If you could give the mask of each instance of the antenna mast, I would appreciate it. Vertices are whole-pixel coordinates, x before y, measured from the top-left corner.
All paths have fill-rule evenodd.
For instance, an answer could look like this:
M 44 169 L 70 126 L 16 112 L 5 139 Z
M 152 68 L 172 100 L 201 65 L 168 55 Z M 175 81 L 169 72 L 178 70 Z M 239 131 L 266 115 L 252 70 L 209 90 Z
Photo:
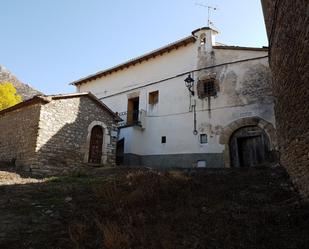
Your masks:
M 208 14 L 207 23 L 209 28 L 211 24 L 212 24 L 214 23 L 210 21 L 210 16 L 212 9 L 213 11 L 217 10 L 217 8 L 209 5 L 207 5 L 200 3 L 194 3 L 197 5 L 208 9 Z

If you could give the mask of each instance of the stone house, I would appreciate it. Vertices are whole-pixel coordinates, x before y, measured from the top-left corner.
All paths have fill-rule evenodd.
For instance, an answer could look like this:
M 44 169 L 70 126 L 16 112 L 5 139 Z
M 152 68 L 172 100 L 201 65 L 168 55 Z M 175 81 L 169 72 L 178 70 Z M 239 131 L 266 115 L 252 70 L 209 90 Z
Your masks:
M 193 167 L 197 166 L 216 167 L 241 167 L 252 166 L 276 160 L 277 143 L 275 128 L 274 100 L 270 86 L 271 77 L 268 62 L 268 48 L 263 48 L 229 46 L 216 42 L 217 30 L 208 27 L 204 27 L 193 31 L 189 36 L 148 53 L 113 67 L 72 82 L 76 87 L 78 92 L 90 91 L 114 111 L 118 112 L 123 121 L 120 125 L 119 139 L 117 145 L 117 164 L 157 167 Z
M 119 117 L 93 95 L 89 93 L 79 93 L 75 94 L 44 96 L 36 96 L 26 101 L 20 103 L 10 108 L 0 111 L 0 162 L 13 163 L 18 167 L 21 167 L 34 173 L 48 175 L 68 172 L 84 166 L 115 165 L 115 149 L 117 133 L 117 124 Z

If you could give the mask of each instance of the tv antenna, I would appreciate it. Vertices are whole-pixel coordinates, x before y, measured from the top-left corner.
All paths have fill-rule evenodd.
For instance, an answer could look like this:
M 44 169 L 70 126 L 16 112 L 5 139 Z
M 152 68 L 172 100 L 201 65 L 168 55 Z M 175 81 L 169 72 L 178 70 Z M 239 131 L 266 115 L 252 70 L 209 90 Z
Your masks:
M 201 3 L 196 3 L 194 4 L 208 9 L 208 14 L 207 23 L 209 28 L 211 24 L 212 26 L 213 24 L 214 23 L 210 21 L 210 17 L 211 11 L 214 11 L 218 9 L 219 8 L 215 7 Z

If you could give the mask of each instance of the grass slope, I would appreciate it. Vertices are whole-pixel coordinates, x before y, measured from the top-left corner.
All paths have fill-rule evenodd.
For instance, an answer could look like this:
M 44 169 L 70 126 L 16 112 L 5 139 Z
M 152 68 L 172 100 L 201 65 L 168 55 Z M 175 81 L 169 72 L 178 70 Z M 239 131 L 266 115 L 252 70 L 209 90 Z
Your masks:
M 278 167 L 272 168 L 237 170 L 233 169 L 190 171 L 115 170 L 97 172 L 93 175 L 78 175 L 66 177 L 52 178 L 27 183 L 22 185 L 4 185 L 0 187 L 0 248 L 96 248 L 119 249 L 123 248 L 146 249 L 160 248 L 167 249 L 197 248 L 222 249 L 309 249 L 309 215 L 308 206 L 300 204 L 298 195 L 294 190 L 284 170 Z

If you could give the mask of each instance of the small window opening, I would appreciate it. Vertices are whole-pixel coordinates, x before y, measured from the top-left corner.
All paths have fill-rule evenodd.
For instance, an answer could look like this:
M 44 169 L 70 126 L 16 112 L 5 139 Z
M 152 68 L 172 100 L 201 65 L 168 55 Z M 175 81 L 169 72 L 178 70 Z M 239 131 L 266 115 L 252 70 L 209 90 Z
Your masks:
M 208 143 L 208 139 L 207 134 L 200 134 L 200 142 L 201 144 L 205 144 Z
M 216 94 L 215 85 L 214 86 L 214 81 L 208 81 L 204 83 L 204 93 L 206 97 L 213 96 L 217 95 Z
M 217 90 L 215 82 L 215 80 L 213 79 L 209 80 L 203 81 L 199 81 L 197 86 L 198 94 L 199 98 L 212 97 L 216 97 L 217 95 Z
M 154 105 L 158 103 L 159 99 L 159 91 L 153 91 L 155 92 L 150 92 L 149 95 L 149 103 L 150 105 Z
M 204 45 L 206 42 L 206 35 L 205 34 L 201 34 L 200 39 L 200 45 Z
M 164 144 L 166 143 L 166 136 L 162 136 L 161 139 L 161 143 Z

